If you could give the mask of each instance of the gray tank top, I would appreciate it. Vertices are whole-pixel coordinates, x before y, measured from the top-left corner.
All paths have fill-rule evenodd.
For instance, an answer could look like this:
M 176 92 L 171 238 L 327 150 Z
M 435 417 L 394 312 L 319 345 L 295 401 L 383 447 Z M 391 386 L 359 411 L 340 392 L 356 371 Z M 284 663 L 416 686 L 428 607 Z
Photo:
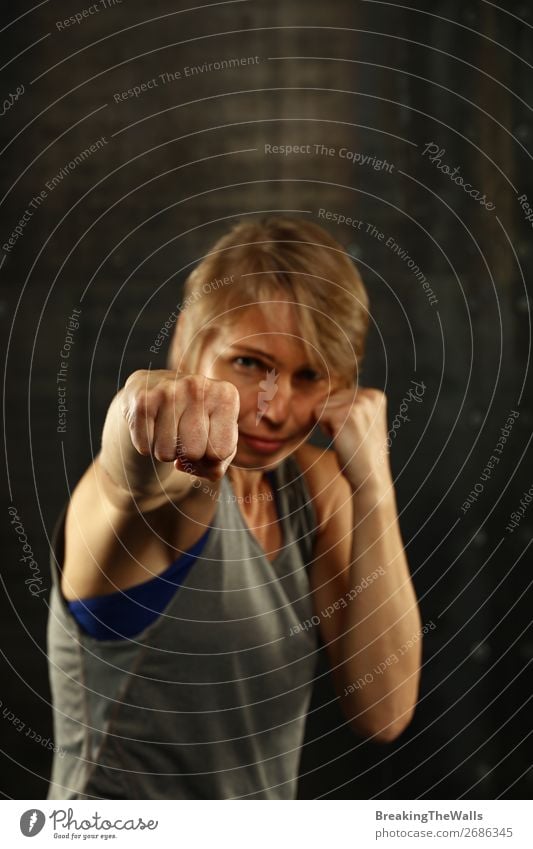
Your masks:
M 284 544 L 272 564 L 246 524 L 227 476 L 223 477 L 212 528 L 201 553 L 161 615 L 135 638 L 117 641 L 96 640 L 78 627 L 59 589 L 65 509 L 54 530 L 51 563 L 53 577 L 48 628 L 49 667 L 54 709 L 55 752 L 48 799 L 114 798 L 119 799 L 296 799 L 300 751 L 318 656 L 319 640 L 316 627 L 295 628 L 314 614 L 308 578 L 317 524 L 306 484 L 294 457 L 287 457 L 274 472 Z

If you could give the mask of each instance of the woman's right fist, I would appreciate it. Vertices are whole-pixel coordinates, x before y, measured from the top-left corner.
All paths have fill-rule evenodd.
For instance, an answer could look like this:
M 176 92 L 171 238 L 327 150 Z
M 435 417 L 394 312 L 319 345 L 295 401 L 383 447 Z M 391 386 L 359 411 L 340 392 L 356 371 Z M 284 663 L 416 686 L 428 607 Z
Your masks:
M 176 469 L 214 480 L 220 479 L 225 473 L 237 450 L 240 399 L 237 388 L 230 382 L 210 379 L 200 374 L 184 375 L 168 370 L 138 370 L 128 378 L 121 392 L 121 409 L 129 427 L 132 444 L 141 455 L 150 456 L 161 462 L 174 462 Z

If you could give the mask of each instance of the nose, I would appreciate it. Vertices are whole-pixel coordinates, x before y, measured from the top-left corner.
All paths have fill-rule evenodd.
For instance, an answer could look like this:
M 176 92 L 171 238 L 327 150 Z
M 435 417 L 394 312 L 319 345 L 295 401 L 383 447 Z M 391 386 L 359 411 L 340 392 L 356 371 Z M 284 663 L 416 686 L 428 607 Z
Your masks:
M 292 389 L 289 375 L 276 374 L 273 378 L 262 382 L 258 395 L 258 415 L 276 425 L 285 422 L 289 415 L 291 410 L 291 399 Z

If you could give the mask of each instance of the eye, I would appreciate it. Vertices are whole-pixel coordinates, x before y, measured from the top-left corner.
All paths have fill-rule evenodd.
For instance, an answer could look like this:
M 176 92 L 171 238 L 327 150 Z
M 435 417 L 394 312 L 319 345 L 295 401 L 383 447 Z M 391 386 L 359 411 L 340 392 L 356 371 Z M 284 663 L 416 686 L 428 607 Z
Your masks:
M 313 369 L 303 369 L 297 373 L 296 377 L 305 381 L 314 382 L 319 381 L 323 379 L 323 375 Z
M 233 359 L 233 363 L 249 371 L 253 370 L 256 366 L 264 370 L 266 367 L 261 361 L 256 358 L 250 356 L 246 356 L 242 355 L 237 357 Z

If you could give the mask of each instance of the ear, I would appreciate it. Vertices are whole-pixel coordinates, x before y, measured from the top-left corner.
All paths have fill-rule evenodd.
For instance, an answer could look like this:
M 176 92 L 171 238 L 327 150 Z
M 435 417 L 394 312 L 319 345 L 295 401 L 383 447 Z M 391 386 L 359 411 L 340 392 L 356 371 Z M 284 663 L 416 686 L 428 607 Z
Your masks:
M 354 390 L 358 389 L 359 385 L 359 374 L 360 374 L 358 369 L 356 369 L 351 377 L 346 379 L 346 388 Z

